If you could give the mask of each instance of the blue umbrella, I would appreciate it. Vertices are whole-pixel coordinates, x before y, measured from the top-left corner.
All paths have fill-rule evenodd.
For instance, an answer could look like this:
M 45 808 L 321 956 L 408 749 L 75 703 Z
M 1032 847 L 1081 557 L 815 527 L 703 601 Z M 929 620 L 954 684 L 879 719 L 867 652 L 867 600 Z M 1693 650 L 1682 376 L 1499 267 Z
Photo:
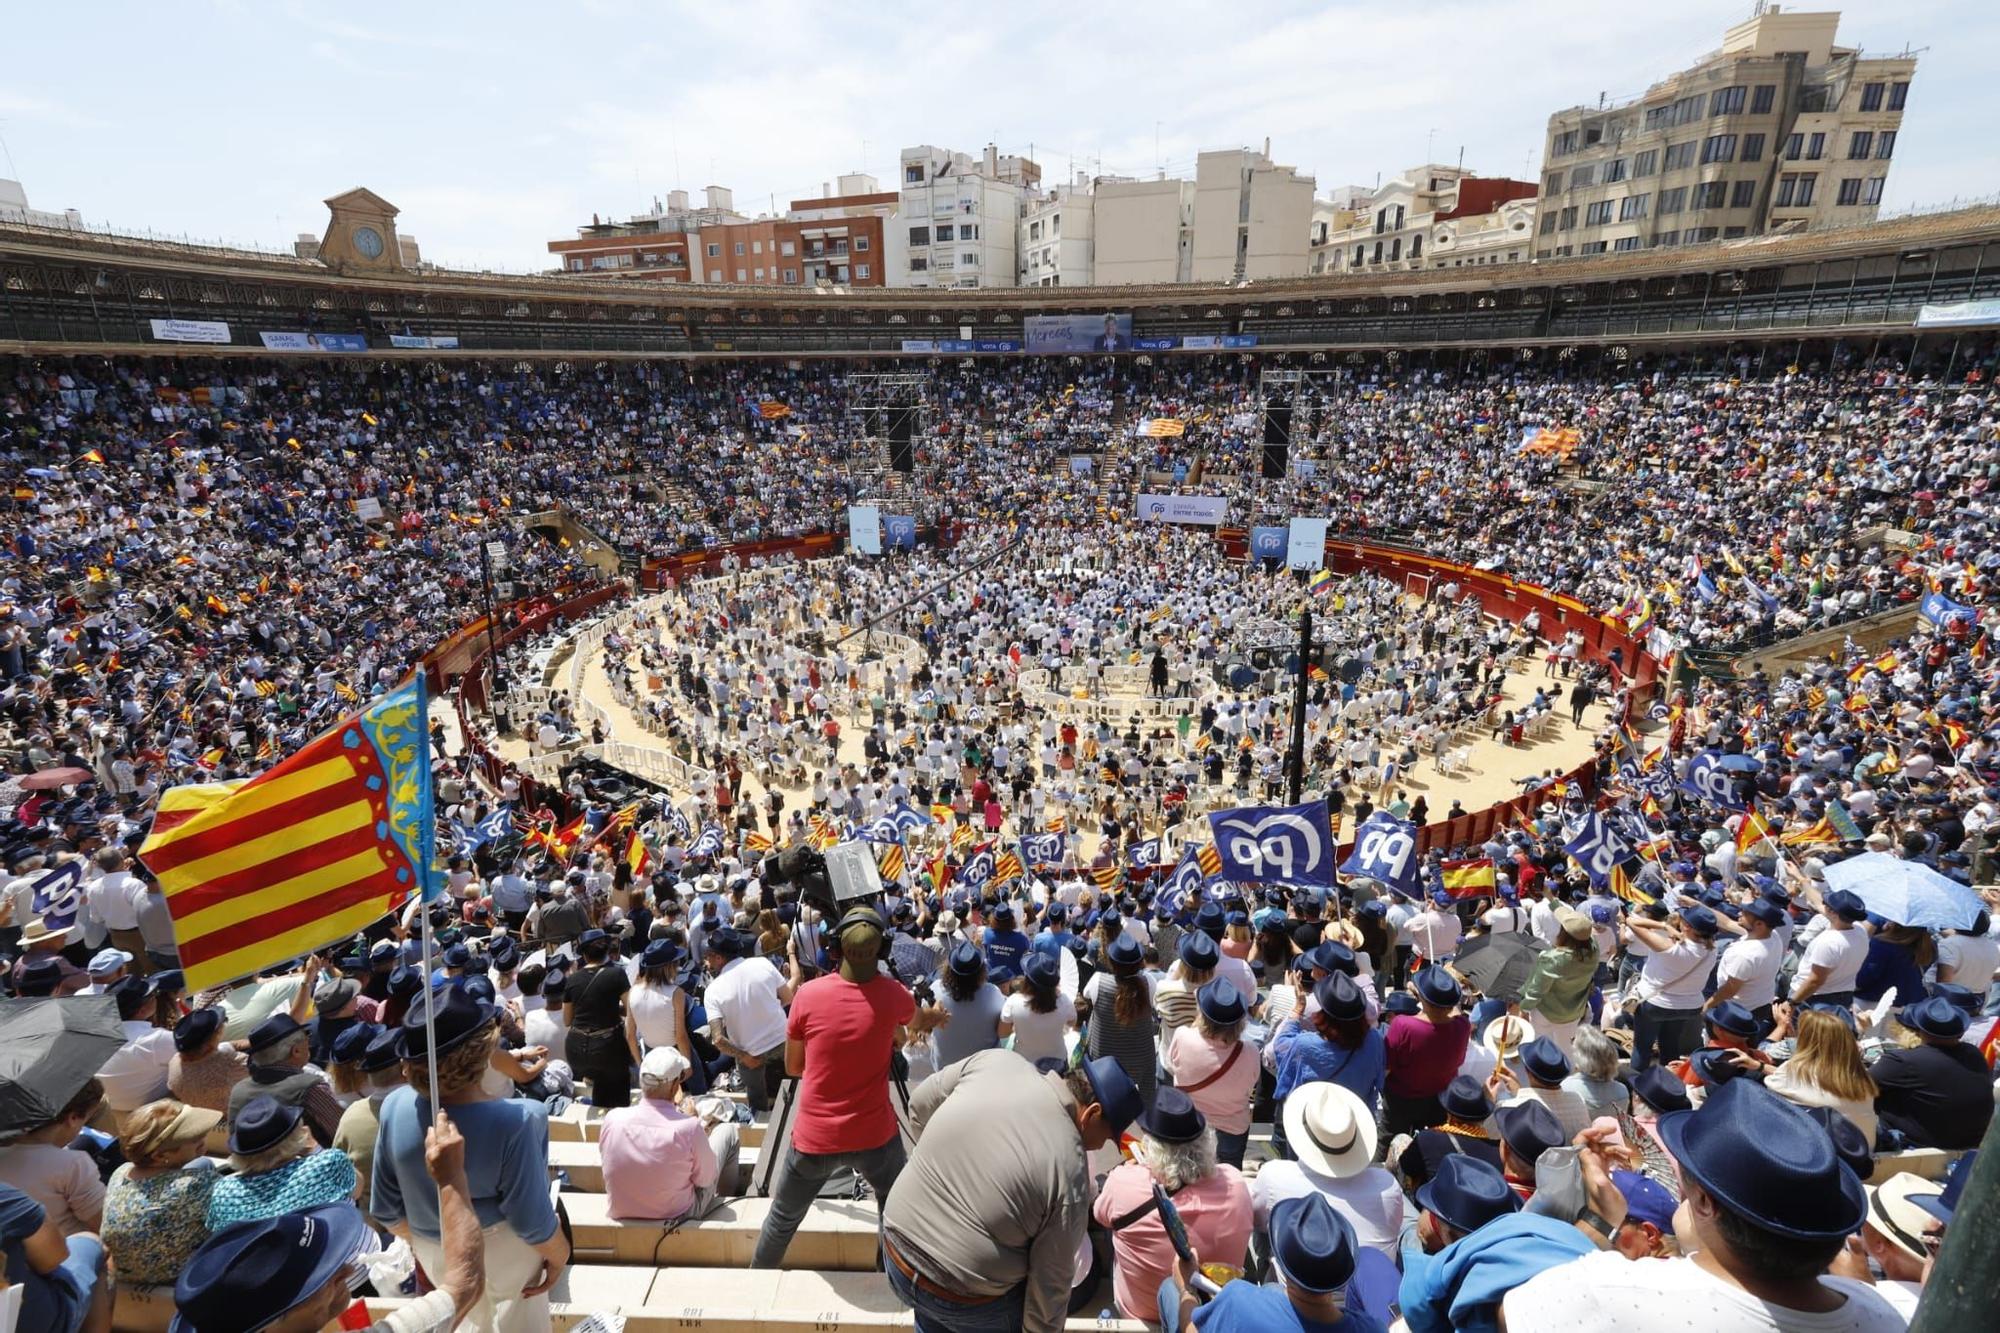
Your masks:
M 1718 766 L 1726 772 L 1757 773 L 1764 765 L 1752 756 L 1744 754 L 1726 754 L 1720 760 Z
M 1873 851 L 1827 866 L 1823 874 L 1829 889 L 1847 889 L 1858 895 L 1869 912 L 1894 923 L 1925 928 L 1969 929 L 1985 905 L 1971 888 L 1920 863 Z

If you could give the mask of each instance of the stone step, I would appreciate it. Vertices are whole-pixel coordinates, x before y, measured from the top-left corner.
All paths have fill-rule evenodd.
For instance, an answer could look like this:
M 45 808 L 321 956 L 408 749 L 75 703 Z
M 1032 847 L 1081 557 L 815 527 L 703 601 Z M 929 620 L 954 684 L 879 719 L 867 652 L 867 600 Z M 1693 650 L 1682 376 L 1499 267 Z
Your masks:
M 571 1141 L 550 1143 L 549 1160 L 550 1167 L 567 1172 L 570 1188 L 581 1193 L 601 1194 L 605 1192 L 602 1162 L 598 1146 L 595 1142 Z M 761 1147 L 744 1146 L 739 1153 L 740 1168 L 746 1175 L 755 1168 L 761 1152 Z M 745 1125 L 738 1128 L 746 1130 L 753 1127 Z
M 572 1223 L 578 1263 L 740 1269 L 748 1266 L 771 1201 L 763 1198 L 743 1198 L 720 1205 L 710 1216 L 670 1228 L 658 1222 L 617 1220 L 609 1216 L 607 1195 L 566 1192 L 561 1198 Z M 813 1203 L 788 1250 L 787 1263 L 794 1268 L 842 1271 L 871 1271 L 877 1263 L 877 1211 L 874 1202 L 821 1201 Z
M 574 1104 L 562 1114 L 549 1116 L 549 1136 L 552 1144 L 570 1142 L 597 1142 L 605 1109 Z M 745 1149 L 762 1145 L 766 1127 L 760 1122 L 743 1122 L 738 1125 L 740 1141 Z

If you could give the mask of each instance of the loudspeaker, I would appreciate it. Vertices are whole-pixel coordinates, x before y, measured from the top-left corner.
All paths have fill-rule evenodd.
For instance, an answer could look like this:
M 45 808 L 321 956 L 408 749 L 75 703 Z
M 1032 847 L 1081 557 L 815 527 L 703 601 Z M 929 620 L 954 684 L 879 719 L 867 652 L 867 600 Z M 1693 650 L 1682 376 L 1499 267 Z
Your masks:
M 1265 407 L 1263 423 L 1262 477 L 1266 479 L 1283 479 L 1287 474 L 1289 448 L 1292 430 L 1292 409 L 1289 404 L 1281 405 L 1272 404 Z
M 908 474 L 914 471 L 913 435 L 915 412 L 914 407 L 898 407 L 887 410 L 885 432 L 888 443 L 892 470 Z

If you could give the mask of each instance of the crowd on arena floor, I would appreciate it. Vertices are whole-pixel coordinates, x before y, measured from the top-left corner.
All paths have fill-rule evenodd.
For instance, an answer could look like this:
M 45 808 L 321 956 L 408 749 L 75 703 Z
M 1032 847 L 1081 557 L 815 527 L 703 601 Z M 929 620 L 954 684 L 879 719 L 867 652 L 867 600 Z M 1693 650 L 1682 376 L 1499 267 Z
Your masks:
M 78 1091 L 0 1129 L 0 1229 L 27 1328 L 109 1328 L 114 1298 L 176 1303 L 188 1328 L 317 1328 L 344 1310 L 352 1277 L 409 1297 L 386 1326 L 541 1329 L 570 1252 L 548 1189 L 549 1119 L 593 1107 L 614 1218 L 690 1220 L 748 1188 L 743 1129 L 774 1126 L 756 1267 L 776 1267 L 827 1182 L 850 1170 L 880 1202 L 884 1278 L 923 1328 L 1058 1328 L 1072 1310 L 1208 1329 L 1544 1326 L 1901 1329 L 1915 1308 L 1993 1112 L 2000 803 L 2000 667 L 1989 652 L 2000 406 L 1977 377 L 1948 384 L 1889 370 L 1353 377 L 1329 393 L 1293 446 L 1312 471 L 1261 484 L 1255 361 L 1165 358 L 1160 366 L 1004 362 L 939 370 L 930 386 L 923 517 L 973 528 L 961 547 L 779 573 L 780 594 L 689 580 L 606 641 L 613 685 L 714 777 L 703 789 L 611 798 L 580 772 L 533 804 L 436 733 L 440 826 L 458 834 L 427 978 L 416 905 L 295 966 L 198 996 L 180 986 L 171 909 L 135 851 L 167 786 L 257 774 L 407 673 L 473 602 L 481 541 L 506 541 L 517 584 L 547 603 L 593 576 L 515 520 L 559 504 L 621 548 L 644 552 L 825 529 L 870 482 L 852 473 L 853 402 L 838 372 L 741 366 L 548 371 L 120 361 L 12 362 L 0 391 L 0 444 L 16 477 L 0 583 L 0 748 L 9 754 L 0 931 L 13 996 L 110 995 L 125 1039 Z M 1347 822 L 1447 818 L 1401 798 L 1394 779 L 1461 725 L 1494 726 L 1494 688 L 1512 672 L 1546 680 L 1543 712 L 1609 702 L 1592 791 L 1537 779 L 1533 814 L 1477 843 L 1434 849 L 1406 880 L 1349 875 L 1334 889 L 1216 878 L 1199 809 L 1275 802 L 1289 704 L 1213 682 L 1209 668 L 1305 596 L 1358 673 L 1310 681 L 1313 795 Z M 1628 669 L 1528 625 L 1494 624 L 1449 580 L 1419 600 L 1364 574 L 1315 589 L 1109 512 L 1152 470 L 1228 491 L 1237 519 L 1321 511 L 1578 599 L 1631 632 L 1721 647 L 1904 609 L 1909 627 L 1767 675 L 1706 676 L 1634 703 Z M 880 910 L 822 911 L 772 858 L 856 834 L 896 850 Z M 1166 702 L 1135 725 L 1022 706 L 1030 691 Z M 835 641 L 871 621 L 917 649 L 872 660 Z M 1874 1176 L 1878 1156 L 1953 1154 L 1946 1177 Z M 864 729 L 862 764 L 840 757 L 842 723 Z M 1157 1186 L 1200 1262 L 1177 1255 Z

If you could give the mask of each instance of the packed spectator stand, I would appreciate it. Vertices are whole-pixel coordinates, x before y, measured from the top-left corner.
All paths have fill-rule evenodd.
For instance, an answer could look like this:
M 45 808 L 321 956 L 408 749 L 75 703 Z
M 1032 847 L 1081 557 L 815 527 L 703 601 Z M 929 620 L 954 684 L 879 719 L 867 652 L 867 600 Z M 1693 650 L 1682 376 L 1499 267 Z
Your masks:
M 1361 367 L 1314 386 L 1283 480 L 1259 478 L 1263 360 L 1235 356 L 939 365 L 927 380 L 915 476 L 884 476 L 842 368 L 818 362 L 570 365 L 49 358 L 0 365 L 0 440 L 12 475 L 0 653 L 11 813 L 0 907 L 15 996 L 109 995 L 124 1039 L 65 1102 L 6 1127 L 0 1170 L 36 1327 L 220 1327 L 274 1286 L 245 1280 L 273 1234 L 314 1252 L 273 1315 L 338 1314 L 348 1261 L 368 1250 L 369 1310 L 395 1327 L 530 1328 L 620 1309 L 628 1325 L 1034 1327 L 1098 1316 L 1168 1327 L 1543 1328 L 1582 1316 L 1589 1327 L 1902 1328 L 1916 1304 L 1991 1117 L 2000 707 L 1990 643 L 2000 419 L 1983 346 L 1939 363 L 1849 353 L 1794 366 L 1638 361 L 1595 369 Z M 445 827 L 506 827 L 452 860 L 430 986 L 408 912 L 296 968 L 197 997 L 175 992 L 173 923 L 135 850 L 165 787 L 253 776 L 415 669 L 461 688 L 433 731 Z M 1427 833 L 1420 888 L 1350 877 L 1337 890 L 1222 882 L 1161 906 L 1170 867 L 1208 840 L 1201 811 L 1278 801 L 1291 690 L 1175 678 L 1226 618 L 1284 623 L 1305 581 L 1246 560 L 1236 528 L 1330 513 L 1331 625 L 1411 697 L 1369 713 L 1354 680 L 1312 679 L 1307 791 L 1357 826 L 1399 801 L 1382 749 L 1442 773 L 1436 726 L 1497 723 L 1486 686 L 1509 684 L 1589 757 L 1576 781 L 1523 754 L 1524 791 L 1490 817 L 1400 806 Z M 509 765 L 484 704 L 547 683 L 589 623 L 593 657 L 701 780 L 635 784 L 558 759 L 542 782 Z M 923 816 L 879 917 L 816 910 L 763 861 L 910 810 Z M 915 512 L 927 541 L 907 556 L 785 555 L 876 495 Z M 557 688 L 518 718 L 543 756 L 616 738 Z M 1224 494 L 1225 532 L 1162 532 L 1129 517 L 1135 492 Z M 965 842 L 1015 845 L 1061 828 L 1067 859 L 968 885 Z M 1074 684 L 1160 720 L 1042 732 Z M 1196 1308 L 1152 1194 L 1167 1191 L 1219 1296 Z M 482 600 L 481 546 L 499 541 L 513 588 L 492 631 L 458 635 Z M 1631 855 L 1605 876 L 1568 850 L 1583 820 L 1614 830 Z M 587 565 L 550 513 L 629 557 L 625 576 Z M 72 919 L 52 918 L 37 882 L 81 861 Z M 719 678 L 765 707 L 727 720 Z M 824 746 L 827 719 L 880 742 Z

